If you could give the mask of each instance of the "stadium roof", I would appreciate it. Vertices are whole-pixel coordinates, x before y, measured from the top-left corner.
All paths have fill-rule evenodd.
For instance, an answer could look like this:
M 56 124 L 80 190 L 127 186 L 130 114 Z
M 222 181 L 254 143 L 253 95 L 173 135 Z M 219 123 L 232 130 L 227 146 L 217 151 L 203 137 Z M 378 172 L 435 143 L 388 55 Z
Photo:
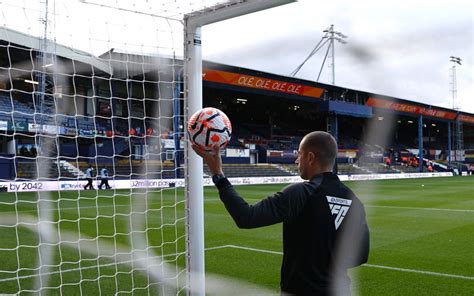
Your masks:
M 46 52 L 51 53 L 64 58 L 76 61 L 93 66 L 93 67 L 111 75 L 113 74 L 113 71 L 109 64 L 86 52 L 58 44 L 50 40 L 47 40 L 46 45 Z M 40 50 L 43 39 L 4 27 L 0 27 L 0 40 L 36 50 Z
M 183 61 L 175 59 L 174 57 L 159 55 L 142 54 L 129 52 L 113 48 L 108 51 L 100 55 L 99 58 L 106 61 L 110 64 L 114 71 L 113 76 L 117 78 L 124 78 L 137 76 L 147 74 L 173 74 L 178 72 L 177 67 L 183 65 Z

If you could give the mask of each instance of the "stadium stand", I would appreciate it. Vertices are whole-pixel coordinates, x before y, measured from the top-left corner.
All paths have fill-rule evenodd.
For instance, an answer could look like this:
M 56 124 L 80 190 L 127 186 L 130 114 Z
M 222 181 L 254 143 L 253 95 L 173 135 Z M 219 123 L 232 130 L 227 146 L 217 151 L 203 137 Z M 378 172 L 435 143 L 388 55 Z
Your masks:
M 155 179 L 183 178 L 183 168 L 178 168 L 176 171 L 174 164 L 171 162 L 148 161 L 145 163 L 151 167 L 149 168 L 144 166 L 145 162 L 141 162 L 136 160 L 120 160 L 112 164 L 92 164 L 97 174 L 103 168 L 107 168 L 110 179 L 142 179 L 146 178 Z M 85 171 L 89 164 L 85 162 L 82 162 L 78 164 L 81 171 Z M 177 173 L 177 175 L 175 175 L 175 170 Z
M 466 171 L 474 162 L 474 114 L 376 94 L 210 62 L 203 62 L 203 105 L 222 109 L 232 121 L 234 134 L 228 148 L 234 152 L 224 157 L 225 171 L 229 176 L 285 176 L 298 174 L 294 162 L 299 143 L 304 135 L 313 130 L 326 130 L 337 137 L 339 146 L 338 174 L 356 174 L 418 172 L 421 167 L 403 161 L 417 156 L 419 152 L 418 142 L 420 130 L 423 134 L 423 157 L 436 163 L 431 167 L 436 171 Z M 163 140 L 171 140 L 173 134 L 182 139 L 185 122 L 158 122 L 159 129 L 153 119 L 153 113 L 164 107 L 182 111 L 183 106 L 160 106 L 155 99 L 146 97 L 156 86 L 140 83 L 155 73 L 127 71 L 120 61 L 141 60 L 147 57 L 110 50 L 98 57 L 84 56 L 82 72 L 65 78 L 65 85 L 75 85 L 75 89 L 62 87 L 62 99 L 55 97 L 53 92 L 46 92 L 43 97 L 38 96 L 38 88 L 19 79 L 0 84 L 0 156 L 3 165 L 14 166 L 17 171 L 5 173 L 2 177 L 9 180 L 34 178 L 36 169 L 33 159 L 38 148 L 36 142 L 38 124 L 58 128 L 49 134 L 57 138 L 48 153 L 59 160 L 51 170 L 49 178 L 68 179 L 81 178 L 87 164 L 92 163 L 98 171 L 104 165 L 112 178 L 140 178 L 145 176 L 136 150 L 144 152 L 149 144 L 146 136 L 163 136 Z M 183 177 L 184 152 L 174 150 L 175 142 L 158 143 L 146 161 L 157 165 L 147 177 L 170 178 Z M 13 63 L 31 62 L 31 56 L 38 53 L 24 44 L 15 44 L 7 40 L 0 40 L 4 50 L 8 45 L 10 57 L 0 56 L 0 71 L 6 72 Z M 221 74 L 247 78 L 252 76 L 255 81 L 284 84 L 305 91 L 291 92 L 287 90 L 250 87 L 219 78 Z M 182 100 L 183 78 L 162 76 L 164 80 L 174 82 L 160 89 L 161 96 Z M 164 59 L 160 61 L 174 73 L 180 73 L 182 61 Z M 378 131 L 390 131 L 385 140 L 378 137 L 367 138 L 366 133 L 370 126 L 375 126 Z M 63 63 L 71 63 L 76 55 L 67 55 L 59 57 Z M 46 88 L 53 87 L 54 80 L 46 77 Z M 67 100 L 75 102 L 70 109 L 63 108 Z M 392 161 L 389 167 L 383 161 L 388 158 Z M 164 115 L 171 121 L 175 114 Z M 423 126 L 416 124 L 421 115 Z M 111 65 L 103 63 L 103 59 L 112 61 Z M 426 172 L 426 162 L 421 168 Z
M 18 160 L 16 163 L 16 178 L 11 178 L 18 180 L 33 180 L 37 178 L 39 172 L 38 165 L 36 161 L 28 160 Z M 78 178 L 76 176 L 57 163 L 53 163 L 55 164 L 50 167 L 47 178 L 40 178 L 37 180 L 74 180 Z

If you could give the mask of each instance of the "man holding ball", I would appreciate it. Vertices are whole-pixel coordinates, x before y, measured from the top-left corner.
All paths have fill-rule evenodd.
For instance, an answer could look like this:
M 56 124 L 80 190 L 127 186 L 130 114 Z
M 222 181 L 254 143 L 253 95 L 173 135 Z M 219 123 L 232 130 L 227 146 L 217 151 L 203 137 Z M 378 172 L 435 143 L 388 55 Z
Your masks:
M 214 146 L 212 151 L 208 152 L 193 143 L 193 150 L 202 157 L 213 175 L 212 179 L 218 189 L 221 200 L 239 228 L 257 228 L 283 222 L 283 257 L 280 287 L 283 294 L 308 295 L 350 295 L 350 281 L 346 270 L 360 265 L 368 261 L 369 245 L 369 230 L 367 225 L 364 207 L 360 201 L 350 189 L 346 187 L 332 171 L 337 155 L 337 144 L 334 138 L 326 132 L 317 131 L 306 134 L 299 146 L 298 156 L 296 160 L 301 178 L 306 181 L 290 185 L 253 205 L 249 205 L 237 192 L 224 175 L 218 146 Z

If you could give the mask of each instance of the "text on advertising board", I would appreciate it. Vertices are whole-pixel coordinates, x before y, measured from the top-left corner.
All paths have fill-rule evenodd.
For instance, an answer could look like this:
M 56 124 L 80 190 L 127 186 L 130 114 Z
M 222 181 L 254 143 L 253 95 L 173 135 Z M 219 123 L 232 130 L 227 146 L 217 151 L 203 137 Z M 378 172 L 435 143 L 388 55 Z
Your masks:
M 305 85 L 276 80 L 267 78 L 235 73 L 217 70 L 203 69 L 203 80 L 207 81 L 233 85 L 257 89 L 279 92 L 289 94 L 305 96 L 316 98 L 320 98 L 325 89 Z

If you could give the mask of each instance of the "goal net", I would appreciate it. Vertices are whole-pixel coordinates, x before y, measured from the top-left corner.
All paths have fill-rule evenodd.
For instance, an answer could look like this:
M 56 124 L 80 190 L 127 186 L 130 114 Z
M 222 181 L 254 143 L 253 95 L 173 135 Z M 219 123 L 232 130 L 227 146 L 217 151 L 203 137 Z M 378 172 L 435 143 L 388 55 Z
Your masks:
M 0 27 L 0 172 L 0 293 L 13 294 L 35 293 L 58 294 L 182 294 L 190 291 L 189 215 L 193 211 L 186 202 L 183 178 L 188 157 L 185 151 L 185 135 L 183 131 L 187 106 L 183 69 L 189 57 L 184 55 L 185 31 L 183 18 L 186 14 L 205 15 L 243 1 L 232 1 L 222 4 L 217 1 L 89 1 L 55 0 L 29 1 L 7 0 L 1 2 Z

